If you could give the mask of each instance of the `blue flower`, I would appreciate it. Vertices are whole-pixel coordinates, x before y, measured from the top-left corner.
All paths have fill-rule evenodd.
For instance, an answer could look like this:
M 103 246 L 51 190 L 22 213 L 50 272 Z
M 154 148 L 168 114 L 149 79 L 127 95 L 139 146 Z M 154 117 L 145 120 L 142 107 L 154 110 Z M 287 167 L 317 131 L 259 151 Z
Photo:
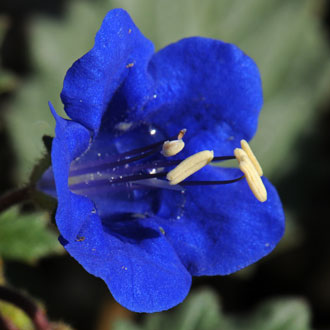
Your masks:
M 213 150 L 216 157 L 231 155 L 241 139 L 250 140 L 256 131 L 258 115 L 262 105 L 261 79 L 255 63 L 234 45 L 215 40 L 198 37 L 183 39 L 155 53 L 152 43 L 143 36 L 125 11 L 117 9 L 109 12 L 96 36 L 94 47 L 67 71 L 61 96 L 69 120 L 59 117 L 51 106 L 56 122 L 56 134 L 52 148 L 52 164 L 58 201 L 56 220 L 61 235 L 60 240 L 68 252 L 90 273 L 104 280 L 116 300 L 128 309 L 139 312 L 154 312 L 168 309 L 183 301 L 190 289 L 192 276 L 229 274 L 249 265 L 271 252 L 282 236 L 284 229 L 284 217 L 281 203 L 275 189 L 266 179 L 262 178 L 268 193 L 268 200 L 261 204 L 252 194 L 245 179 L 231 184 L 221 184 L 242 176 L 240 169 L 224 168 L 207 165 L 183 182 L 176 185 L 168 182 L 164 176 L 182 160 L 202 150 Z M 182 140 L 183 128 L 187 129 L 184 150 L 168 159 L 160 153 L 164 140 Z M 205 182 L 212 180 L 220 184 L 212 185 Z

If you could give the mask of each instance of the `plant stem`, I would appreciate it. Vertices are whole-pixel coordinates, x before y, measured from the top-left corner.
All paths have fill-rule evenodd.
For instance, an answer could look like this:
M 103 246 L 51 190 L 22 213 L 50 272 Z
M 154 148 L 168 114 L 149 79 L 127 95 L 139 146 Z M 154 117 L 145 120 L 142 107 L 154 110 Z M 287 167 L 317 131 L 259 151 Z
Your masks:
M 51 330 L 51 327 L 43 311 L 29 298 L 14 290 L 4 286 L 0 285 L 0 299 L 13 304 L 24 311 L 30 318 L 34 325 L 37 330 Z
M 13 191 L 6 194 L 0 197 L 0 212 L 2 212 L 14 205 L 18 204 L 29 199 L 33 190 L 32 186 L 28 186 Z

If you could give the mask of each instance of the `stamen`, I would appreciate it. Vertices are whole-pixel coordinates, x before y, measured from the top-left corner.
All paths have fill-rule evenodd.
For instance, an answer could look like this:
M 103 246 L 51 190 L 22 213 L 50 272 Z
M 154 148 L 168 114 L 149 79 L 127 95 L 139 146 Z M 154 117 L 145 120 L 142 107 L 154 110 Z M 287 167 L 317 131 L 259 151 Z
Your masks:
M 259 176 L 263 176 L 263 171 L 258 161 L 250 147 L 247 141 L 246 140 L 242 140 L 240 141 L 241 145 L 241 148 L 245 151 L 248 156 L 248 157 L 254 166 L 257 171 L 259 175 Z
M 205 150 L 192 155 L 184 160 L 172 170 L 168 173 L 166 177 L 170 182 L 171 186 L 179 183 L 211 162 L 214 157 L 213 151 Z
M 234 149 L 234 153 L 239 163 L 240 170 L 244 173 L 248 184 L 255 197 L 261 202 L 265 202 L 267 199 L 267 192 L 265 187 L 259 175 L 257 170 L 248 155 L 245 151 L 239 148 Z
M 73 164 L 71 167 L 70 176 L 75 176 L 93 172 L 101 171 L 107 168 L 115 166 L 119 166 L 145 158 L 155 153 L 159 152 L 160 147 L 167 141 L 163 140 L 149 145 L 131 150 L 120 154 L 113 157 L 106 158 L 102 160 L 92 161 L 87 162 L 82 165 Z M 178 136 L 182 135 L 183 136 L 186 130 L 184 129 L 179 132 Z M 177 136 L 174 136 L 169 139 L 171 140 L 175 140 Z M 138 156 L 132 157 L 131 156 L 137 155 Z
M 162 148 L 161 154 L 166 157 L 170 157 L 175 155 L 179 153 L 183 149 L 185 145 L 182 139 L 185 134 L 187 130 L 185 129 L 181 129 L 177 137 L 177 139 L 173 140 L 169 140 L 164 142 Z
M 216 185 L 229 184 L 237 182 L 245 178 L 244 174 L 243 176 L 240 177 L 235 179 L 219 181 L 220 180 L 214 181 L 185 181 L 180 183 L 180 186 L 188 186 L 205 185 Z
M 179 153 L 184 147 L 184 142 L 182 139 L 178 139 L 180 140 L 166 141 L 164 143 L 162 149 L 161 154 L 166 157 L 170 157 L 175 155 Z
M 187 129 L 182 129 L 177 136 L 170 138 L 170 140 L 157 142 L 144 147 L 137 148 L 114 156 L 77 165 L 73 164 L 71 168 L 69 179 L 69 186 L 71 190 L 78 192 L 85 192 L 91 194 L 96 193 L 101 190 L 106 192 L 113 191 L 156 188 L 182 190 L 185 186 L 208 185 L 220 185 L 233 183 L 246 178 L 250 188 L 257 199 L 262 202 L 266 201 L 267 197 L 267 192 L 260 177 L 262 173 L 261 167 L 248 144 L 245 140 L 240 141 L 242 149 L 238 148 L 234 150 L 234 156 L 224 156 L 214 157 L 213 151 L 205 150 L 197 153 L 183 160 L 168 160 L 162 159 L 155 161 L 143 162 L 139 162 L 140 161 L 158 153 L 162 147 L 161 153 L 166 157 L 174 156 L 180 152 L 184 147 L 183 137 Z M 189 177 L 196 172 L 211 162 L 216 162 L 234 159 L 238 160 L 240 169 L 245 175 L 235 179 L 219 181 L 182 181 Z M 177 166 L 167 174 L 166 168 L 170 166 Z M 165 177 L 169 181 L 161 180 Z M 136 164 L 130 164 L 136 162 Z
M 182 139 L 185 134 L 187 130 L 188 129 L 181 129 L 179 133 L 177 138 L 178 140 Z

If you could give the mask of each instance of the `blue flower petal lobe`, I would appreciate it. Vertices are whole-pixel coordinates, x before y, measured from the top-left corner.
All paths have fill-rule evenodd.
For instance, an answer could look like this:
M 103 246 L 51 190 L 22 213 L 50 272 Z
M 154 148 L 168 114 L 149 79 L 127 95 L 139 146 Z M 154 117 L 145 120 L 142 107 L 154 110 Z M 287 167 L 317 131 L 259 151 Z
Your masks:
M 89 220 L 79 234 L 81 240 L 69 242 L 65 247 L 70 254 L 90 273 L 101 278 L 105 281 L 114 297 L 121 304 L 134 312 L 157 312 L 168 309 L 183 301 L 189 291 L 191 283 L 191 276 L 181 262 L 174 250 L 160 230 L 155 219 L 147 218 L 142 220 L 136 219 L 129 219 L 124 216 L 117 218 L 118 226 L 113 226 L 114 219 L 109 219 L 109 224 L 103 219 L 103 229 L 99 225 L 99 219 L 96 214 L 91 216 Z
M 52 148 L 52 166 L 55 179 L 56 189 L 58 200 L 58 206 L 56 214 L 56 223 L 63 237 L 68 240 L 74 240 L 84 222 L 88 220 L 87 216 L 94 208 L 94 204 L 87 198 L 83 196 L 74 194 L 70 190 L 68 185 L 69 171 L 71 162 L 88 148 L 90 141 L 90 132 L 83 126 L 77 122 L 66 120 L 57 115 L 52 106 L 50 105 L 56 121 L 56 135 L 53 141 Z
M 204 149 L 212 149 L 218 154 L 232 152 L 234 146 L 238 146 L 241 139 L 250 140 L 256 131 L 258 117 L 263 101 L 260 75 L 256 64 L 235 45 L 216 40 L 199 37 L 194 37 L 181 40 L 162 49 L 152 57 L 148 68 L 156 86 L 154 101 L 149 103 L 145 110 L 148 114 L 148 120 L 171 136 L 175 134 L 182 128 L 187 128 L 192 137 L 187 148 L 195 152 Z
M 146 102 L 148 98 L 149 82 L 146 78 L 146 67 L 154 49 L 152 43 L 142 35 L 131 19 L 127 12 L 121 9 L 116 9 L 109 12 L 106 16 L 99 31 L 96 36 L 94 47 L 85 55 L 74 63 L 67 73 L 65 78 L 61 97 L 65 107 L 65 111 L 71 119 L 80 123 L 96 133 L 99 128 L 102 117 L 112 97 L 119 87 L 127 91 L 127 101 L 130 108 L 137 108 Z
M 268 193 L 268 200 L 261 204 L 253 195 L 248 186 L 247 182 L 243 180 L 232 184 L 220 186 L 202 186 L 188 187 L 185 192 L 184 209 L 174 208 L 173 205 L 180 205 L 182 197 L 166 191 L 163 192 L 163 204 L 159 211 L 160 219 L 168 219 L 165 221 L 159 220 L 166 233 L 167 237 L 174 247 L 183 262 L 191 274 L 196 276 L 207 275 L 224 275 L 232 273 L 255 262 L 271 252 L 284 234 L 284 217 L 282 205 L 275 188 L 271 185 L 267 179 L 263 179 Z M 235 169 L 226 169 L 209 166 L 196 175 L 196 180 L 228 180 L 241 176 L 240 171 Z

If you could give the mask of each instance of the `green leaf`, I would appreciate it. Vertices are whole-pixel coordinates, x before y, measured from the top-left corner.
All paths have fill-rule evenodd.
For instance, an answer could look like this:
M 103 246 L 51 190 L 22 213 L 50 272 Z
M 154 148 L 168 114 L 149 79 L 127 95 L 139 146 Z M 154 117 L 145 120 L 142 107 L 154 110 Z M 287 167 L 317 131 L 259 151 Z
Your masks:
M 267 302 L 260 306 L 250 320 L 241 322 L 241 325 L 250 330 L 306 330 L 311 329 L 310 323 L 311 317 L 309 308 L 305 301 L 301 299 L 278 298 Z
M 114 325 L 111 324 L 108 329 L 111 330 L 141 330 L 145 328 L 139 326 L 128 320 L 123 319 L 123 320 L 116 321 Z M 161 330 L 160 328 L 159 330 Z
M 127 321 L 119 321 L 114 328 L 116 330 L 128 329 L 159 330 L 178 329 L 183 330 L 217 330 L 221 328 L 229 330 L 227 321 L 221 317 L 219 305 L 217 298 L 213 292 L 207 289 L 203 289 L 189 295 L 189 296 L 183 303 L 171 310 L 160 313 L 149 314 L 145 316 L 143 326 L 140 328 Z
M 7 259 L 22 260 L 20 261 L 32 262 L 43 256 L 53 253 L 58 253 L 62 251 L 62 248 L 57 239 L 57 234 L 47 228 L 48 217 L 46 213 L 40 213 L 20 214 L 17 208 L 12 208 L 0 215 L 0 256 Z
M 220 325 L 224 328 L 226 323 L 220 316 L 219 304 L 215 295 L 210 290 L 204 290 L 191 295 L 191 297 L 184 303 L 175 308 L 170 317 L 169 312 L 163 313 L 157 313 L 151 316 L 146 320 L 146 324 L 144 328 L 149 330 L 156 329 L 163 329 L 202 330 L 209 330 L 218 329 Z
M 139 326 L 130 321 L 124 320 L 119 321 L 114 325 L 114 330 L 122 330 L 126 329 L 133 330 L 166 330 L 170 329 L 191 330 L 217 330 L 221 329 L 230 330 L 310 330 L 310 321 L 311 317 L 309 308 L 304 300 L 292 298 L 280 298 L 267 301 L 262 304 L 254 311 L 249 315 L 243 317 L 240 315 L 226 315 L 222 312 L 217 298 L 211 290 L 207 289 L 201 289 L 189 294 L 188 298 L 180 305 L 171 310 L 160 313 L 150 314 L 146 314 L 141 325 Z

